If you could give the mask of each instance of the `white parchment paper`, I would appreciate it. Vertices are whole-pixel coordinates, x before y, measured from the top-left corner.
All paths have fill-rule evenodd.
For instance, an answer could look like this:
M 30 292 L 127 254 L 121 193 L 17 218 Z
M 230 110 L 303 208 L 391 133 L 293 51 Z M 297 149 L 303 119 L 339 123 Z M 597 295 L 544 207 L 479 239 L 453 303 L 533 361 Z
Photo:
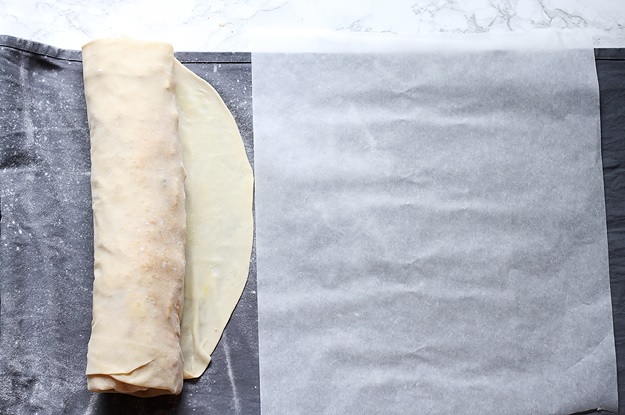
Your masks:
M 558 48 L 543 50 L 496 48 L 489 50 L 447 50 L 406 53 L 299 54 L 254 53 L 253 66 L 259 326 L 262 413 L 273 414 L 563 414 L 598 408 L 617 410 L 616 370 L 608 271 L 607 244 L 600 149 L 598 89 L 592 49 Z

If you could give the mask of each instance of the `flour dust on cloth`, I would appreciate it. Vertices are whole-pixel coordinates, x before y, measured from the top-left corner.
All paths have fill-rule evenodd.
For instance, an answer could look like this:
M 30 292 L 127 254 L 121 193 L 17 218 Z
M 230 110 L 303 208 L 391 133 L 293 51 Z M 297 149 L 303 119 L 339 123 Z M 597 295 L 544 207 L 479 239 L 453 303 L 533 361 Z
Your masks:
M 171 45 L 120 38 L 93 41 L 83 47 L 84 78 L 91 143 L 95 276 L 93 292 L 93 321 L 87 359 L 88 390 L 99 392 L 121 392 L 143 397 L 181 393 L 184 378 L 196 378 L 203 373 L 246 284 L 253 237 L 252 198 L 253 176 L 236 123 L 216 91 L 175 59 Z

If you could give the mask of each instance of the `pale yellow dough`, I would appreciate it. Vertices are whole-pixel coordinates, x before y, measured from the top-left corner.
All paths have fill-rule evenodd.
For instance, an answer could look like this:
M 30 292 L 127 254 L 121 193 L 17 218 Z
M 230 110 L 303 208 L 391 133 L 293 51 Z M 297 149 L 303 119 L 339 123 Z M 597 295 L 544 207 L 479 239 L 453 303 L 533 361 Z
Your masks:
M 184 378 L 198 378 L 209 364 L 211 355 L 241 295 L 247 280 L 253 237 L 252 201 L 253 195 L 253 173 L 247 158 L 244 146 L 234 119 L 216 91 L 206 82 L 177 61 L 174 66 L 176 81 L 176 98 L 180 114 L 179 134 L 183 149 L 184 164 L 187 173 L 186 184 L 187 231 L 185 294 L 181 343 L 184 356 Z
M 253 238 L 252 198 L 253 194 L 253 174 L 235 121 L 216 91 L 174 59 L 172 47 L 163 43 L 140 42 L 124 38 L 92 42 L 83 48 L 85 89 L 91 133 L 95 268 L 93 322 L 92 336 L 89 344 L 87 372 L 89 390 L 101 392 L 123 392 L 145 397 L 182 391 L 182 378 L 195 378 L 203 373 L 246 284 Z

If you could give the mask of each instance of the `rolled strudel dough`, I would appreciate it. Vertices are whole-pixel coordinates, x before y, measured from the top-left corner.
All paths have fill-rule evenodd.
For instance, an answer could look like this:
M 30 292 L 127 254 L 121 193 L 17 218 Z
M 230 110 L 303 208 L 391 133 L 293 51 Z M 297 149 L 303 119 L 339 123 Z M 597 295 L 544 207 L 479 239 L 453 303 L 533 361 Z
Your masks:
M 185 214 L 184 171 L 178 133 L 178 115 L 175 98 L 173 48 L 166 44 L 122 40 L 101 40 L 86 45 L 83 49 L 84 79 L 91 139 L 92 193 L 94 220 L 94 279 L 92 332 L 88 350 L 87 374 L 89 391 L 114 391 L 146 396 L 180 392 L 182 388 L 183 357 L 180 346 L 180 319 L 182 314 L 185 267 Z
M 121 392 L 145 397 L 182 391 L 182 378 L 199 377 L 204 371 L 246 284 L 253 237 L 252 197 L 253 193 L 253 175 L 234 119 L 215 90 L 173 58 L 171 45 L 120 38 L 94 41 L 83 48 L 84 79 L 91 136 L 95 274 L 92 336 L 89 344 L 87 372 L 89 390 L 100 392 Z

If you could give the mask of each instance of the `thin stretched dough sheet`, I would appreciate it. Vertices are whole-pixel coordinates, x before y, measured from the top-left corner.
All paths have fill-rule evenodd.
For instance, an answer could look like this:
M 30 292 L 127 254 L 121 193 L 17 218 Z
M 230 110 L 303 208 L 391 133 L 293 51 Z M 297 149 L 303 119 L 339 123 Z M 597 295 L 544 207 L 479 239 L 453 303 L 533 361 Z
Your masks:
M 206 82 L 175 61 L 176 97 L 180 115 L 179 130 L 187 176 L 186 180 L 187 198 L 186 202 L 188 227 L 186 252 L 187 264 L 185 280 L 185 294 L 181 344 L 185 362 L 184 378 L 198 378 L 207 367 L 213 352 L 246 284 L 253 239 L 252 199 L 253 191 L 253 174 L 235 120 L 216 91 Z
M 135 41 L 128 39 L 94 41 L 85 48 L 85 85 L 92 139 L 96 274 L 94 286 L 94 316 L 87 371 L 89 390 L 101 392 L 121 392 L 145 397 L 182 391 L 182 378 L 195 378 L 203 373 L 244 288 L 247 279 L 253 235 L 252 203 L 253 175 L 234 119 L 215 90 L 176 61 L 170 45 Z M 157 230 L 148 245 L 144 239 L 149 229 Z M 167 167 L 168 158 L 176 159 L 175 165 Z M 166 191 L 169 186 L 176 186 L 176 194 Z M 118 199 L 121 187 L 126 198 Z M 110 185 L 102 190 L 101 181 Z

